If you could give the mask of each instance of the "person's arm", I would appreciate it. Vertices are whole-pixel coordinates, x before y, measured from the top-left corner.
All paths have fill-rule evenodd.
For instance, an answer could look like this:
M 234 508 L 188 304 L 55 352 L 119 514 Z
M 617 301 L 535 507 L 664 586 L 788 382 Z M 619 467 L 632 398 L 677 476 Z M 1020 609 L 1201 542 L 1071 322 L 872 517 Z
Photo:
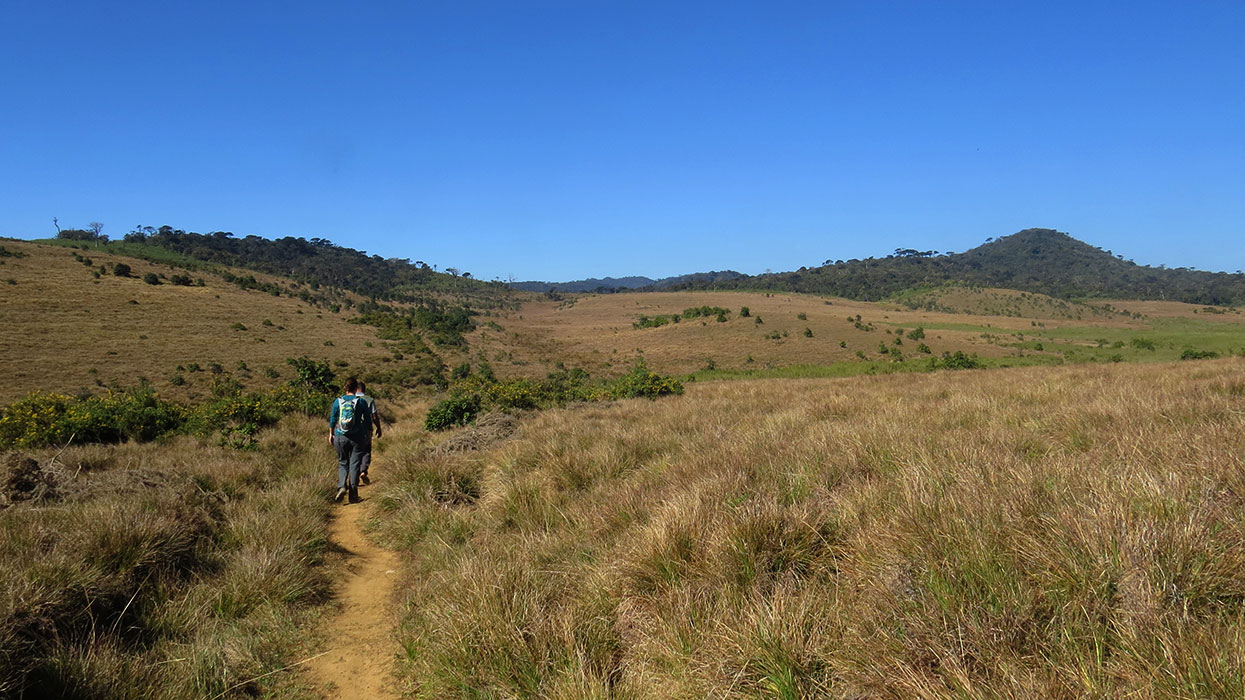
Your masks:
M 371 403 L 371 412 L 373 425 L 375 429 L 375 435 L 377 438 L 381 437 L 382 432 L 382 428 L 380 416 L 376 401 L 374 399 Z
M 334 429 L 338 416 L 338 402 L 335 398 L 333 402 L 329 418 L 329 431 L 328 436 L 329 444 L 332 445 L 334 441 Z

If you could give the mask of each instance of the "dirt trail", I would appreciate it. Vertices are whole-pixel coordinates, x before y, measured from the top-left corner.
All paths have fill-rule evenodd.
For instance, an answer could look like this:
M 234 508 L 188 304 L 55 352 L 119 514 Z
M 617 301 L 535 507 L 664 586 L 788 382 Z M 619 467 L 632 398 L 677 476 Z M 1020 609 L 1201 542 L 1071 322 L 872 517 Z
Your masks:
M 393 639 L 393 616 L 392 595 L 396 577 L 397 557 L 393 552 L 376 546 L 365 537 L 362 527 L 373 505 L 368 498 L 370 487 L 362 488 L 363 503 L 334 507 L 329 530 L 330 540 L 345 551 L 347 573 L 340 586 L 337 598 L 341 610 L 326 619 L 328 652 L 309 663 L 309 675 L 325 698 L 340 700 L 398 698 L 391 675 L 396 645 Z

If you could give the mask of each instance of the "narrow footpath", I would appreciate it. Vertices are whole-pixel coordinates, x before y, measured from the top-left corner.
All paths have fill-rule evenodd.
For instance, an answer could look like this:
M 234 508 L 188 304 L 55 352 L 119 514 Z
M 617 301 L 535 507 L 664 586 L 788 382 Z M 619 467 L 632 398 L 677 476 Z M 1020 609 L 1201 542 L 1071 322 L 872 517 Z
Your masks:
M 393 637 L 392 595 L 396 579 L 397 557 L 393 552 L 376 546 L 367 539 L 361 528 L 374 506 L 368 497 L 369 487 L 363 487 L 363 503 L 334 507 L 329 529 L 330 540 L 344 551 L 346 573 L 337 592 L 338 611 L 325 619 L 327 653 L 309 663 L 309 675 L 322 695 L 329 700 L 370 700 L 400 697 L 393 687 L 392 671 L 396 644 Z

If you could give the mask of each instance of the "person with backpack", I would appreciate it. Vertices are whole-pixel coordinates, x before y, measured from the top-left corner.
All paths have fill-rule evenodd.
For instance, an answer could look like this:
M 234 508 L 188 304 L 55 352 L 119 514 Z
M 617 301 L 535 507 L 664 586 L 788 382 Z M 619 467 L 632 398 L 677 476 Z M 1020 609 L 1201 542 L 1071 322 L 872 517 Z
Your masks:
M 364 382 L 360 381 L 355 394 L 360 404 L 366 406 L 370 415 L 376 438 L 380 438 L 382 433 L 381 422 L 375 399 L 366 395 L 366 388 Z M 372 435 L 370 431 L 362 447 L 363 453 L 360 474 L 360 481 L 365 485 L 370 483 L 368 472 L 370 466 L 372 453 Z
M 369 440 L 372 427 L 371 413 L 366 403 L 361 404 L 355 393 L 358 389 L 358 380 L 352 377 L 347 379 L 344 388 L 345 393 L 334 401 L 329 417 L 330 429 L 329 440 L 336 450 L 338 458 L 338 489 L 333 499 L 339 502 L 348 494 L 350 503 L 359 503 L 358 490 L 359 476 L 364 455 L 363 444 Z

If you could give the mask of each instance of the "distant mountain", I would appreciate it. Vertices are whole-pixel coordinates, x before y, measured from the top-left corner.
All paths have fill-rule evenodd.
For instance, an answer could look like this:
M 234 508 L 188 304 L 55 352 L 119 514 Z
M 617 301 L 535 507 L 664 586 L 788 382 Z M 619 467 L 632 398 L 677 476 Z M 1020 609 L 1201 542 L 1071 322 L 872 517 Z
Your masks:
M 517 290 L 543 293 L 555 290 L 562 292 L 579 293 L 592 292 L 607 293 L 646 287 L 656 283 L 653 279 L 641 276 L 631 276 L 622 278 L 594 278 L 565 282 L 528 281 L 511 283 L 510 287 Z
M 665 290 L 682 287 L 687 284 L 700 284 L 712 287 L 719 282 L 726 282 L 746 276 L 741 273 L 731 270 L 724 271 L 714 271 L 688 274 L 679 276 L 664 278 L 655 282 L 651 288 L 658 290 Z
M 670 287 L 676 289 L 728 288 L 788 291 L 834 295 L 863 300 L 879 300 L 909 289 L 961 283 L 1036 292 L 1062 298 L 1077 297 L 1159 299 L 1218 305 L 1245 303 L 1245 275 L 1142 266 L 1051 229 L 1027 229 L 955 255 L 903 248 L 884 258 L 828 262 L 823 266 L 786 272 L 714 281 L 712 285 L 693 280 Z
M 574 293 L 612 293 L 631 290 L 646 289 L 660 290 L 692 284 L 701 284 L 710 285 L 719 280 L 731 280 L 744 276 L 740 273 L 730 270 L 695 273 L 665 278 L 657 280 L 641 276 L 633 276 L 621 278 L 593 278 L 559 283 L 535 281 L 515 282 L 509 286 L 517 290 L 543 293 L 551 291 Z

